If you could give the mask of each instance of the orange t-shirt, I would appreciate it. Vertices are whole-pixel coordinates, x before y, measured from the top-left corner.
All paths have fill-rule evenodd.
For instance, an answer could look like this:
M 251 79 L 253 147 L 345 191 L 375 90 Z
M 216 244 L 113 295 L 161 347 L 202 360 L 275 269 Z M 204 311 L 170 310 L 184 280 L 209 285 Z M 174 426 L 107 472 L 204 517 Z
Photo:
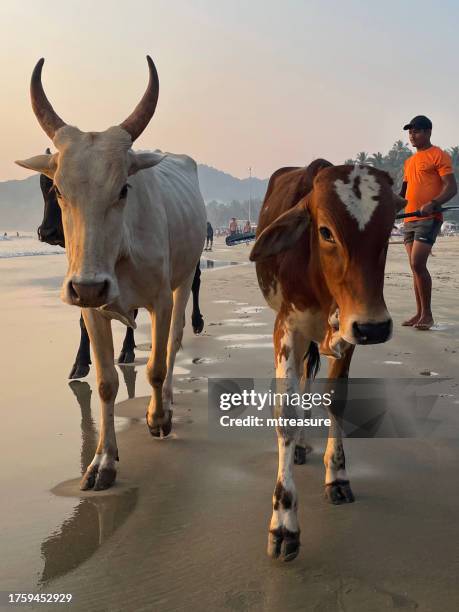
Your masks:
M 432 146 L 425 150 L 419 151 L 406 160 L 404 166 L 404 174 L 403 181 L 407 183 L 407 189 L 405 197 L 408 201 L 405 212 L 413 212 L 419 209 L 441 193 L 443 185 L 441 177 L 453 173 L 452 162 L 451 157 L 445 152 L 437 146 Z M 444 218 L 441 213 L 434 213 L 421 219 L 428 219 L 435 218 L 441 220 Z M 404 222 L 416 221 L 420 219 L 417 217 L 407 217 Z

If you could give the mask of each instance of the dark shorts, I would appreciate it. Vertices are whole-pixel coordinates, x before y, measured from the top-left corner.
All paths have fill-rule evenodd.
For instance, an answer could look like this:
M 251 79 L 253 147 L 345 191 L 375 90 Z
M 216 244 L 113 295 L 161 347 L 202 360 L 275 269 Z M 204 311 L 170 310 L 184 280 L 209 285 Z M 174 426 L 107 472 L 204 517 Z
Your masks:
M 404 243 L 409 244 L 416 240 L 430 245 L 434 244 L 441 228 L 442 221 L 437 219 L 421 219 L 414 221 L 408 222 L 404 224 Z

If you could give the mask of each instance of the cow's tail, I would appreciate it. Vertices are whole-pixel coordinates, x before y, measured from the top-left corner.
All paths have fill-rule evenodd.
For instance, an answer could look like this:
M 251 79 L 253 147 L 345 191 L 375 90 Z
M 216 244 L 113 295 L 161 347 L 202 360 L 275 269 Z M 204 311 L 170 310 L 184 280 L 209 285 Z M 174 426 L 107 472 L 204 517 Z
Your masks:
M 308 379 L 314 380 L 318 373 L 320 368 L 321 363 L 320 359 L 320 355 L 317 343 L 311 341 L 308 349 L 305 354 L 304 359 L 306 362 L 306 374 Z

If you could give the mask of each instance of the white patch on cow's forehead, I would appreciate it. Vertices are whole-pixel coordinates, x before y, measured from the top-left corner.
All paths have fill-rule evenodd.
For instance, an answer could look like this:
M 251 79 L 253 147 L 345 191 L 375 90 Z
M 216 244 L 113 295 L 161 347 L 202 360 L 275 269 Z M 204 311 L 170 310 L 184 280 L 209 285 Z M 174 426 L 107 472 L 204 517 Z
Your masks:
M 338 178 L 335 182 L 335 188 L 338 195 L 352 217 L 357 221 L 359 229 L 363 231 L 370 220 L 375 210 L 379 203 L 379 198 L 380 186 L 374 175 L 370 174 L 368 168 L 359 166 L 355 166 L 349 175 L 349 182 L 346 183 Z M 358 195 L 360 191 L 360 198 Z

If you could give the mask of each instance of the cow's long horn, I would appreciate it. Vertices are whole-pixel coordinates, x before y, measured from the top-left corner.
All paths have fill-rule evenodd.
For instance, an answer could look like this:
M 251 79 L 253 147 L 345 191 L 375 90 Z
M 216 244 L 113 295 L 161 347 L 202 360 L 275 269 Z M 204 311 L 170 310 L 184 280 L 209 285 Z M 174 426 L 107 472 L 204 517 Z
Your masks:
M 156 68 L 150 56 L 146 55 L 149 69 L 149 82 L 146 90 L 141 100 L 129 117 L 120 124 L 120 127 L 124 129 L 131 135 L 132 141 L 135 141 L 145 129 L 154 114 L 158 99 L 159 91 L 159 80 Z
M 30 90 L 32 106 L 35 115 L 43 130 L 45 131 L 49 138 L 53 139 L 56 131 L 67 124 L 57 115 L 47 98 L 42 86 L 41 79 L 41 73 L 45 58 L 41 58 L 37 63 L 33 71 L 31 79 Z

